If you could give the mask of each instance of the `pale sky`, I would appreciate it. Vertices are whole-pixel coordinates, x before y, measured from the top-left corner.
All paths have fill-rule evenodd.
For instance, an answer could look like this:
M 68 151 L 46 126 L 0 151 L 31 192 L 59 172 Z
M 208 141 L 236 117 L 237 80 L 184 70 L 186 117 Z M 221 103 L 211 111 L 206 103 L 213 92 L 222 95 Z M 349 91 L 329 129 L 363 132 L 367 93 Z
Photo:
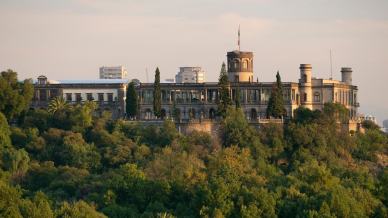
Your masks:
M 382 0 L 151 0 L 0 0 L 0 70 L 13 69 L 19 73 L 19 78 L 35 78 L 43 73 L 50 79 L 97 79 L 99 66 L 120 65 L 126 66 L 130 78 L 137 78 L 146 83 L 146 67 L 149 72 L 149 81 L 152 82 L 156 66 L 160 67 L 162 79 L 173 78 L 180 66 L 202 66 L 206 72 L 207 81 L 217 81 L 222 62 L 226 60 L 226 52 L 236 48 L 237 40 L 237 27 L 241 24 L 241 50 L 254 51 L 254 77 L 266 82 L 274 80 L 276 71 L 280 71 L 283 81 L 296 82 L 299 76 L 299 63 L 312 63 L 314 77 L 330 78 L 330 48 L 333 54 L 333 71 L 335 79 L 340 79 L 340 67 L 353 67 L 353 81 L 359 89 L 360 112 L 377 116 L 379 122 L 388 118 L 388 0 Z

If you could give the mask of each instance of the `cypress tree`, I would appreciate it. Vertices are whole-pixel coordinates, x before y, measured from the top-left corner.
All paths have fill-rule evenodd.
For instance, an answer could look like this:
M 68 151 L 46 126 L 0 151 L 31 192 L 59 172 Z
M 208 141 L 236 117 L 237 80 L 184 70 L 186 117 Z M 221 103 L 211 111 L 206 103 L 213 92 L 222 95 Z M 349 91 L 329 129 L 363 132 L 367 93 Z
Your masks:
M 277 72 L 276 79 L 276 83 L 273 87 L 271 95 L 268 104 L 266 113 L 268 118 L 270 117 L 279 118 L 280 118 L 286 115 L 286 110 L 284 106 L 283 91 L 283 89 L 281 79 L 279 72 Z
M 138 97 L 135 89 L 135 85 L 134 82 L 130 82 L 128 85 L 127 89 L 126 98 L 126 110 L 127 118 L 136 118 L 138 111 Z
M 232 102 L 230 98 L 229 87 L 229 82 L 227 74 L 225 62 L 224 64 L 223 62 L 219 78 L 218 86 L 219 86 L 218 108 L 218 114 L 222 116 L 223 117 L 225 117 L 227 108 L 231 105 L 232 105 Z
M 158 67 L 157 66 L 155 73 L 154 87 L 153 94 L 153 106 L 154 114 L 157 118 L 161 117 L 161 95 L 160 78 L 160 72 Z

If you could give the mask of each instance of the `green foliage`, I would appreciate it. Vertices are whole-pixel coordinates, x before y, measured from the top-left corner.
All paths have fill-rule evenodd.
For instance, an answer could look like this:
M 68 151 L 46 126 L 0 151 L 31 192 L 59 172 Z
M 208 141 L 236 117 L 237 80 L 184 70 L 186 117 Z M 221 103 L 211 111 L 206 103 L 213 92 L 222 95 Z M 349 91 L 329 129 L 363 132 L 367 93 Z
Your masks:
M 37 128 L 40 132 L 44 132 L 45 131 L 49 128 L 51 120 L 50 113 L 49 115 L 48 111 L 42 109 L 39 109 L 35 110 L 29 110 L 24 117 L 23 128 Z
M 229 106 L 233 104 L 232 103 L 230 96 L 230 86 L 226 69 L 226 66 L 224 62 L 222 65 L 218 83 L 219 89 L 219 93 L 218 100 L 217 105 L 218 103 L 218 114 L 223 117 L 227 116 L 226 115 L 226 112 Z
M 281 79 L 279 72 L 277 72 L 276 79 L 276 84 L 272 89 L 271 95 L 269 99 L 266 112 L 268 118 L 269 117 L 280 118 L 285 116 L 287 115 L 286 110 L 284 106 L 283 89 Z
M 0 112 L 0 149 L 2 149 L 11 145 L 11 141 L 10 137 L 11 133 L 6 117 Z
M 364 120 L 362 123 L 362 127 L 364 127 L 366 129 L 376 130 L 380 130 L 380 127 L 372 121 L 368 120 Z
M 219 217 L 388 217 L 388 174 L 387 170 L 388 150 L 388 137 L 376 128 L 366 128 L 365 133 L 356 133 L 351 136 L 340 129 L 339 124 L 347 120 L 348 112 L 343 106 L 336 104 L 326 104 L 322 112 L 300 108 L 295 111 L 295 118 L 286 124 L 265 124 L 256 129 L 249 125 L 242 110 L 231 106 L 226 109 L 220 128 L 221 144 L 215 135 L 194 131 L 187 135 L 179 134 L 173 121 L 167 119 L 161 125 L 147 125 L 134 121 L 112 120 L 109 113 L 95 116 L 96 105 L 91 102 L 57 110 L 51 113 L 42 110 L 28 111 L 19 123 L 9 127 L 5 116 L 0 115 L 0 217 Z
M 0 78 L 0 112 L 6 116 L 9 121 L 16 118 L 28 109 L 34 93 L 32 82 L 31 80 L 26 80 L 22 83 L 17 80 L 17 73 L 11 70 L 1 72 Z
M 226 112 L 226 118 L 221 122 L 222 130 L 222 139 L 225 146 L 237 145 L 243 147 L 253 146 L 258 143 L 260 143 L 258 138 L 255 137 L 253 129 L 249 125 L 246 119 L 242 110 L 238 108 L 229 107 Z
M 135 88 L 135 84 L 132 82 L 128 84 L 126 95 L 126 110 L 127 118 L 136 118 L 136 117 L 138 113 L 138 97 Z
M 48 106 L 48 110 L 47 111 L 52 114 L 59 113 L 61 112 L 69 109 L 70 105 L 68 105 L 68 104 L 63 97 L 54 97 L 50 102 Z
M 63 202 L 56 215 L 56 217 L 61 218 L 66 218 L 70 217 L 75 218 L 103 218 L 107 217 L 103 214 L 96 211 L 94 207 L 83 201 L 79 201 L 74 203 Z
M 336 121 L 345 122 L 349 120 L 349 112 L 347 108 L 343 105 L 339 103 L 326 103 L 325 102 L 323 111 L 326 116 L 327 119 L 333 119 Z
M 153 107 L 154 115 L 159 118 L 160 116 L 161 118 L 161 95 L 160 78 L 160 72 L 158 67 L 157 66 L 155 73 L 154 87 L 153 94 Z

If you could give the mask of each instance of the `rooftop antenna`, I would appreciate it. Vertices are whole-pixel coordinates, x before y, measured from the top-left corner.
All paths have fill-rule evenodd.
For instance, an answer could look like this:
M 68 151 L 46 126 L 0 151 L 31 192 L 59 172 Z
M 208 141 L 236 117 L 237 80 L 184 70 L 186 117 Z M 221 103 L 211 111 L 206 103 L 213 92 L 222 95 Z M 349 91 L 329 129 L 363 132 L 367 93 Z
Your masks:
M 330 74 L 331 72 L 330 76 L 330 80 L 334 79 L 333 78 L 333 73 L 332 58 L 332 51 L 330 48 Z
M 148 68 L 145 69 L 146 73 L 146 80 L 148 84 L 149 82 L 148 69 Z
M 240 51 L 240 25 L 239 23 L 238 32 L 238 51 Z

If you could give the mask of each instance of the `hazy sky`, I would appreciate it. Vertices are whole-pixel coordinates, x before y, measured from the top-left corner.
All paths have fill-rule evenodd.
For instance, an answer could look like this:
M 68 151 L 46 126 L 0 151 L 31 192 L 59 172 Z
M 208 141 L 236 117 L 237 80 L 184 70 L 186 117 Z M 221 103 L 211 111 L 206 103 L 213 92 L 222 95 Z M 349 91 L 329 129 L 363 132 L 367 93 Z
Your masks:
M 146 83 L 145 69 L 148 68 L 150 81 L 153 81 L 153 70 L 159 65 L 162 79 L 173 78 L 179 66 L 202 66 L 207 72 L 206 76 L 208 81 L 217 81 L 221 64 L 226 58 L 226 52 L 236 48 L 237 28 L 241 24 L 241 49 L 255 52 L 254 66 L 255 76 L 261 81 L 274 81 L 277 69 L 281 73 L 283 81 L 297 81 L 299 74 L 299 63 L 309 63 L 313 65 L 313 74 L 317 77 L 330 77 L 329 52 L 332 48 L 334 78 L 340 79 L 340 68 L 346 66 L 353 68 L 353 81 L 359 88 L 360 112 L 377 116 L 380 121 L 388 118 L 388 0 L 212 0 L 44 0 L 0 0 L 0 70 L 11 68 L 19 73 L 19 78 L 35 78 L 42 73 L 52 79 L 98 79 L 98 67 L 105 65 L 124 65 L 128 70 L 130 78 L 137 78 Z

